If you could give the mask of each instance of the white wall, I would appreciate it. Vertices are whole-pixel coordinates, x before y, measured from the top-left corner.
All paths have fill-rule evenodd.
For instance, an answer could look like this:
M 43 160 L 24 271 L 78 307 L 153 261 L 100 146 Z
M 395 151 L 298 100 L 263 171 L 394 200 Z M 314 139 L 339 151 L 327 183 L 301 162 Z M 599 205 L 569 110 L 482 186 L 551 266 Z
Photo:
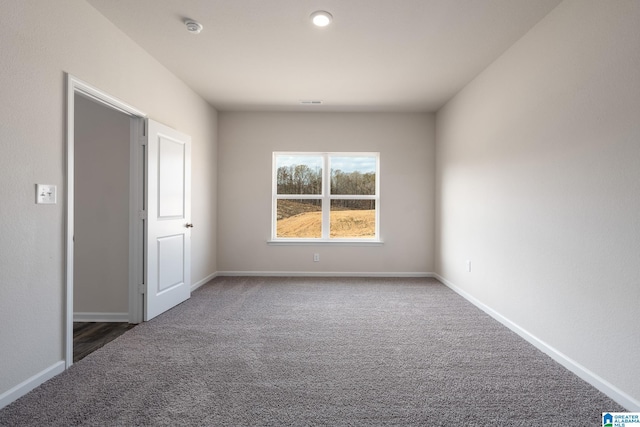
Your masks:
M 224 113 L 219 116 L 219 191 L 218 267 L 221 272 L 261 272 L 418 273 L 431 272 L 433 267 L 434 183 L 435 176 L 434 137 L 434 116 L 427 114 L 269 113 Z M 384 246 L 279 246 L 267 245 L 271 231 L 271 193 L 272 155 L 273 151 L 379 151 L 381 169 L 380 234 Z M 313 263 L 312 253 L 320 253 L 321 262 Z
M 638 409 L 640 405 L 640 322 L 638 318 L 640 290 L 640 2 L 633 0 L 602 1 L 590 0 L 566 0 L 437 113 L 437 225 L 437 272 L 450 282 L 618 389 Z M 472 273 L 466 271 L 465 260 L 472 261 Z
M 0 219 L 0 381 L 0 397 L 15 386 L 55 364 L 63 359 L 64 313 L 64 268 L 65 133 L 66 105 L 65 71 L 70 73 L 144 111 L 152 118 L 191 135 L 193 139 L 193 189 L 192 216 L 196 227 L 192 233 L 192 279 L 196 282 L 215 272 L 216 152 L 217 112 L 83 0 L 23 1 L 1 1 L 0 26 L 0 118 Z M 58 185 L 58 205 L 35 205 L 35 183 Z
M 74 313 L 106 313 L 111 314 L 128 312 L 129 259 L 129 180 L 131 120 L 127 115 L 77 95 L 75 99 L 75 143 L 74 156 L 75 160 L 74 259 Z

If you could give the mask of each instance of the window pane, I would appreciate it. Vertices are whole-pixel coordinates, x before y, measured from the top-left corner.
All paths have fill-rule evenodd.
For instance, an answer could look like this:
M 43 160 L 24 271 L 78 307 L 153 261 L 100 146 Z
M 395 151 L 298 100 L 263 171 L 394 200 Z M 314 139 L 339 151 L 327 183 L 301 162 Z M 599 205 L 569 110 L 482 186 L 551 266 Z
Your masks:
M 375 238 L 375 201 L 371 200 L 331 200 L 330 223 L 330 238 Z
M 377 158 L 374 156 L 358 156 L 340 157 L 330 156 L 331 174 L 331 194 L 338 195 L 375 195 L 376 183 L 376 168 Z
M 276 159 L 277 183 L 277 194 L 294 194 L 317 195 L 322 194 L 322 170 L 323 160 L 322 156 L 286 155 L 278 155 Z
M 322 203 L 320 199 L 287 200 L 281 199 L 277 199 L 277 212 L 276 237 L 303 238 L 320 238 L 322 235 Z

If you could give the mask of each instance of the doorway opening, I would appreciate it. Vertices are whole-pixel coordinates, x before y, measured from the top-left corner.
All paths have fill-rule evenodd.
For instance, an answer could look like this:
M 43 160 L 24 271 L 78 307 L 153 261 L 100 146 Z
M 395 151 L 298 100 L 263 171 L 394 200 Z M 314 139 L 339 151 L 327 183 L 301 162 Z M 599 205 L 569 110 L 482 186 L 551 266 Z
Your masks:
M 131 127 L 135 124 L 130 116 L 77 93 L 74 96 L 74 221 L 73 354 L 73 363 L 78 361 L 130 329 L 129 316 L 129 217 L 130 164 Z
M 140 284 L 144 283 L 144 219 L 140 214 L 144 209 L 144 145 L 140 143 L 143 134 L 146 114 L 68 74 L 67 85 L 67 125 L 66 288 L 65 364 L 68 369 L 74 362 L 74 329 L 76 329 L 76 342 L 84 336 L 85 341 L 91 341 L 83 349 L 104 345 L 104 340 L 127 328 L 100 327 L 101 323 L 137 324 L 142 321 L 143 303 Z M 74 323 L 89 323 L 89 328 L 74 328 Z M 101 331 L 106 332 L 106 337 L 99 337 Z

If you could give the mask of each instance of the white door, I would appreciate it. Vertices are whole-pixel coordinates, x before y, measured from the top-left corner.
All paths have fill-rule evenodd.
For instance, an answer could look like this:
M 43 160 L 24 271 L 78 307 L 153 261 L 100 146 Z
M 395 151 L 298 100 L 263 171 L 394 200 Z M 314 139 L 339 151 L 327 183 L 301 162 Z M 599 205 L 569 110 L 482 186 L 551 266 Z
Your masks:
M 146 286 L 144 320 L 149 320 L 182 302 L 190 297 L 190 269 L 191 205 L 191 167 L 190 163 L 191 137 L 149 119 L 147 123 L 146 178 L 146 190 L 147 209 L 145 253 Z

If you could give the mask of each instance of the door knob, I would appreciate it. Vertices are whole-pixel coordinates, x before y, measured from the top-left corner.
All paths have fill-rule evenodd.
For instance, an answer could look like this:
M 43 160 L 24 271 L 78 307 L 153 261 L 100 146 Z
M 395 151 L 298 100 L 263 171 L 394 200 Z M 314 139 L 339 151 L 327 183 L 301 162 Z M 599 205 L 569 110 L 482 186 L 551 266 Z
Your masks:
M 186 228 L 193 228 L 194 226 L 193 224 L 189 223 L 187 223 L 186 226 Z

